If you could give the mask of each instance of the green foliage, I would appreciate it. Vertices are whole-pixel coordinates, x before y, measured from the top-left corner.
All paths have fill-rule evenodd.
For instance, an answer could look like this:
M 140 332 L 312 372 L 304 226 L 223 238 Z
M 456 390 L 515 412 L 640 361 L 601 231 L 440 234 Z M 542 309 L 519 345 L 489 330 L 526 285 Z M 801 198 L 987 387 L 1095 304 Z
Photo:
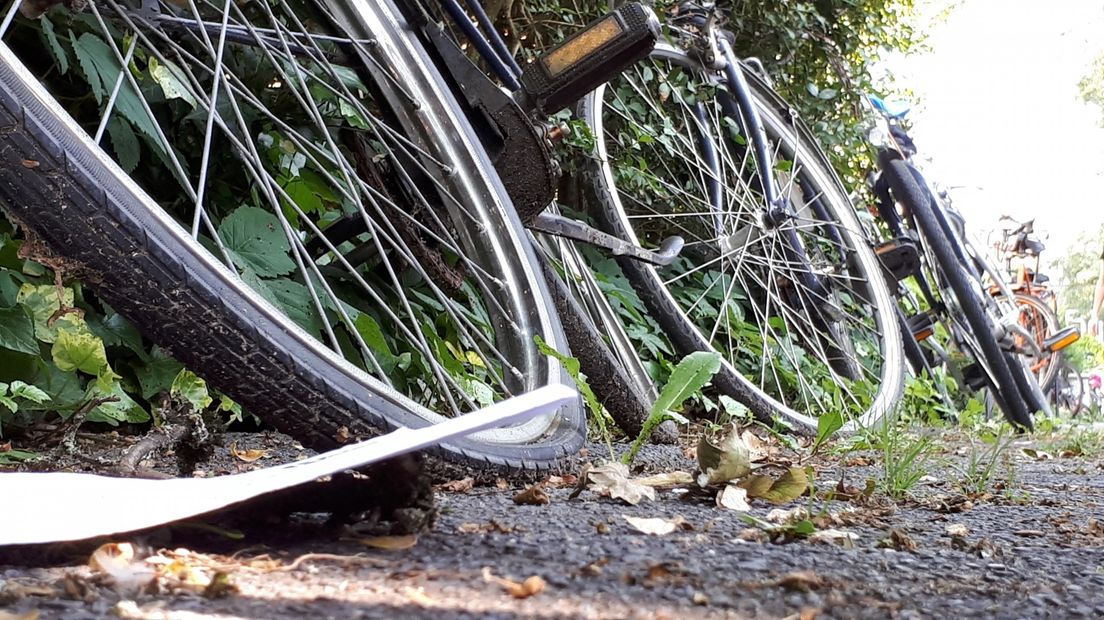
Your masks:
M 1102 115 L 1100 119 L 1101 126 L 1104 126 L 1104 52 L 1094 59 L 1087 74 L 1079 81 L 1078 86 L 1079 92 L 1083 100 L 1091 104 L 1099 106 L 1102 110 Z
M 880 451 L 883 474 L 880 481 L 883 492 L 893 498 L 900 498 L 907 494 L 923 476 L 927 474 L 929 462 L 935 450 L 935 444 L 930 436 L 921 429 L 907 426 L 900 422 L 893 420 L 884 422 L 874 435 L 876 446 Z
M 640 433 L 621 461 L 626 464 L 631 464 L 640 448 L 658 425 L 668 420 L 673 420 L 679 423 L 688 423 L 687 419 L 677 413 L 688 399 L 699 393 L 702 389 L 720 369 L 721 357 L 719 353 L 699 351 L 691 354 L 681 360 L 662 389 L 647 418 Z
M 1091 311 L 1096 283 L 1099 276 L 1102 246 L 1104 246 L 1104 224 L 1082 231 L 1066 249 L 1064 254 L 1054 259 L 1053 266 L 1058 275 L 1059 305 L 1060 314 L 1070 310 L 1078 316 L 1087 317 Z
M 1061 354 L 1074 368 L 1083 373 L 1093 369 L 1104 367 L 1104 343 L 1087 334 L 1083 334 L 1078 341 L 1062 350 Z
M 538 334 L 534 340 L 541 353 L 552 357 L 562 364 L 582 395 L 591 413 L 591 418 L 599 428 L 600 435 L 606 443 L 612 457 L 611 433 L 612 421 L 590 386 L 585 375 L 580 371 L 580 363 L 578 359 L 564 354 L 549 346 Z
M 979 440 L 970 437 L 970 452 L 965 466 L 959 469 L 960 476 L 958 484 L 964 493 L 980 494 L 988 491 L 994 474 L 999 463 L 1008 461 L 1005 457 L 1007 450 L 1016 437 L 1008 425 L 1002 425 L 998 434 L 994 437 L 983 437 Z

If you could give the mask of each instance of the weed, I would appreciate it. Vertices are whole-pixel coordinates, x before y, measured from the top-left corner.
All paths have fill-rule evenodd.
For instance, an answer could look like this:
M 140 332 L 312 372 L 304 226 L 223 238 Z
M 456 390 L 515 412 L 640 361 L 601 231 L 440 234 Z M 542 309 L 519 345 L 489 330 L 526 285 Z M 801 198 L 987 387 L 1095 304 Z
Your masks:
M 1014 476 L 1013 467 L 1004 457 L 1015 436 L 1010 433 L 1007 425 L 1002 425 L 996 437 L 991 439 L 980 439 L 970 438 L 970 451 L 968 460 L 965 467 L 957 468 L 961 476 L 958 485 L 963 492 L 969 494 L 981 494 L 988 490 L 999 460 L 1004 460 L 1011 476 Z

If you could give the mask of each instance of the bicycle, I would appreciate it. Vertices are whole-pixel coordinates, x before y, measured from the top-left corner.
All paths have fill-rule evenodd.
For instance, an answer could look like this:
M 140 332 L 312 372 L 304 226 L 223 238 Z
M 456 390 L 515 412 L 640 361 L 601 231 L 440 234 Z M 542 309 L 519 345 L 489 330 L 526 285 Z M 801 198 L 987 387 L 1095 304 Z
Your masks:
M 564 349 L 564 337 L 533 250 L 475 128 L 414 22 L 418 8 L 391 2 L 217 3 L 142 3 L 139 8 L 108 0 L 55 9 L 36 22 L 15 17 L 20 9 L 37 14 L 51 6 L 14 3 L 0 26 L 0 113 L 4 209 L 26 234 L 25 248 L 63 277 L 78 276 L 98 291 L 82 304 L 107 304 L 219 389 L 309 447 L 321 450 L 397 427 L 418 427 L 542 385 L 569 381 L 559 363 L 536 352 L 535 338 Z M 585 416 L 577 403 L 524 425 L 479 434 L 440 448 L 451 459 L 512 468 L 545 469 L 578 450 L 584 440 Z M 89 328 L 60 301 L 65 328 L 76 333 Z M 552 80 L 544 94 L 553 94 L 564 82 Z
M 890 258 L 894 280 L 914 279 L 926 308 L 910 306 L 907 321 L 914 339 L 939 347 L 931 339 L 936 321 L 942 323 L 953 342 L 975 362 L 964 373 L 965 382 L 973 388 L 988 387 L 1006 418 L 1015 425 L 1031 429 L 1031 412 L 1050 409 L 1033 373 L 1024 368 L 1024 358 L 1014 347 L 1034 342 L 1014 320 L 1020 315 L 1010 301 L 1014 299 L 997 271 L 973 244 L 965 230 L 965 219 L 934 191 L 910 160 L 916 149 L 901 128 L 895 125 L 903 115 L 902 111 L 890 112 L 879 99 L 872 102 L 879 112 L 878 178 L 874 181 L 878 215 L 885 224 L 891 240 L 879 246 L 880 254 Z M 931 359 L 922 349 L 909 346 L 910 359 L 917 371 Z M 982 283 L 987 274 L 1001 294 L 993 296 Z M 949 361 L 944 353 L 941 362 Z

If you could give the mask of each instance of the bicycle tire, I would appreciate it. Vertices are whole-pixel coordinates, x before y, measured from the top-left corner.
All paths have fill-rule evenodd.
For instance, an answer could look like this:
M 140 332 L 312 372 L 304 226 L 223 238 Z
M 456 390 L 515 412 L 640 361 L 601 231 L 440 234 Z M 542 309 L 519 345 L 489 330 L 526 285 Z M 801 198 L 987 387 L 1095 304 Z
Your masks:
M 309 333 L 223 265 L 165 211 L 65 111 L 6 42 L 0 48 L 1 196 L 12 219 L 48 244 L 112 307 L 224 394 L 229 395 L 266 422 L 318 451 L 401 427 L 420 428 L 443 418 L 442 414 L 352 364 Z M 446 197 L 451 237 L 438 242 L 468 249 L 466 258 L 501 280 L 503 310 L 490 310 L 492 328 L 507 323 L 511 330 L 496 329 L 494 350 L 510 357 L 501 377 L 508 396 L 547 384 L 570 382 L 560 365 L 537 352 L 531 336 L 540 335 L 553 347 L 564 348 L 563 335 L 526 233 L 510 207 L 501 184 L 442 79 L 392 3 L 362 3 L 354 9 L 335 2 L 323 6 L 330 16 L 339 15 L 359 33 L 343 35 L 355 43 L 364 32 L 374 41 L 369 53 L 378 82 L 364 81 L 381 91 L 388 110 L 388 155 L 437 166 L 430 189 Z M 585 416 L 578 401 L 553 414 L 515 427 L 483 432 L 434 449 L 441 457 L 470 464 L 529 470 L 550 468 L 578 450 L 585 440 Z M 474 209 L 459 216 L 453 203 Z M 463 414 L 471 403 L 465 400 L 453 413 Z
M 1037 345 L 1041 347 L 1043 342 L 1052 335 L 1057 333 L 1060 328 L 1060 323 L 1056 312 L 1046 303 L 1034 296 L 1022 293 L 1014 293 L 1015 304 L 1026 309 L 1026 316 L 1022 310 L 1021 322 L 1029 332 L 1033 334 Z M 1040 387 L 1044 391 L 1048 390 L 1055 379 L 1059 370 L 1058 358 L 1060 354 L 1056 352 L 1044 353 L 1044 358 L 1036 361 L 1033 356 L 1027 356 L 1030 367 L 1035 373 Z
M 748 72 L 747 79 L 771 140 L 797 162 L 789 172 L 794 181 L 785 188 L 793 199 L 806 198 L 800 218 L 808 218 L 801 234 L 810 236 L 808 248 L 822 241 L 841 256 L 824 270 L 839 269 L 840 281 L 848 281 L 848 309 L 842 309 L 830 290 L 821 301 L 841 310 L 840 332 L 818 326 L 809 308 L 780 307 L 780 283 L 773 281 L 759 289 L 768 301 L 761 307 L 753 298 L 752 271 L 717 275 L 714 283 L 732 279 L 718 301 L 725 313 L 736 306 L 727 302 L 737 285 L 747 294 L 741 306 L 762 333 L 738 341 L 731 332 L 716 337 L 688 315 L 695 309 L 679 303 L 680 291 L 672 291 L 660 270 L 630 259 L 618 260 L 648 310 L 682 355 L 699 350 L 720 350 L 724 362 L 712 385 L 745 404 L 761 421 L 785 420 L 799 432 L 816 432 L 818 416 L 850 406 L 855 410 L 844 429 L 874 424 L 894 408 L 903 387 L 904 363 L 898 318 L 875 256 L 862 236 L 861 229 L 837 178 L 806 127 L 791 115 L 791 109 L 764 82 Z M 661 240 L 642 218 L 654 204 L 639 208 L 615 177 L 611 145 L 616 145 L 603 116 L 618 117 L 605 102 L 606 94 L 625 88 L 642 90 L 649 85 L 650 62 L 662 63 L 656 75 L 692 74 L 708 86 L 717 81 L 686 53 L 670 45 L 659 44 L 649 60 L 585 98 L 577 112 L 594 130 L 597 152 L 588 172 L 593 192 L 591 211 L 606 231 L 636 244 L 657 245 Z M 724 183 L 718 182 L 713 189 L 698 185 L 688 211 L 701 204 L 710 217 L 734 222 L 751 211 L 747 204 L 728 211 L 711 206 L 751 188 L 755 180 L 739 176 L 751 172 L 743 167 Z M 680 129 L 684 132 L 728 136 L 731 116 L 714 106 L 704 113 L 714 115 Z M 760 235 L 750 245 L 763 238 L 761 264 L 779 248 L 754 223 L 731 235 L 751 229 L 748 235 Z M 666 169 L 671 177 L 657 182 L 678 188 L 696 173 L 681 174 Z M 683 135 L 687 161 L 705 158 Z M 816 381 L 806 381 L 799 364 L 808 362 Z M 856 355 L 855 336 L 875 361 Z M 653 100 L 663 103 L 679 95 L 661 90 Z M 656 215 L 680 216 L 673 205 Z M 653 138 L 661 140 L 673 134 L 656 129 Z M 810 210 L 814 202 L 828 214 L 823 216 Z M 726 148 L 733 143 L 724 136 L 716 142 Z M 847 377 L 840 365 L 859 370 Z M 758 360 L 751 350 L 755 345 L 763 352 Z M 818 245 L 821 259 L 831 252 Z M 758 265 L 759 274 L 770 271 L 765 264 Z M 793 333 L 806 338 L 793 345 Z M 683 258 L 699 250 L 683 249 Z M 688 239 L 687 248 L 695 246 L 694 239 Z
M 995 327 L 983 308 L 983 302 L 980 298 L 981 292 L 972 285 L 942 225 L 934 214 L 930 194 L 922 188 L 909 164 L 901 159 L 883 156 L 879 163 L 896 199 L 904 205 L 910 217 L 923 235 L 923 241 L 932 253 L 937 263 L 937 273 L 944 278 L 967 322 L 978 350 L 973 353 L 977 361 L 983 363 L 997 403 L 1008 420 L 1016 425 L 1032 429 L 1031 418 L 1020 387 L 1021 381 L 1016 380 L 996 339 L 992 336 Z

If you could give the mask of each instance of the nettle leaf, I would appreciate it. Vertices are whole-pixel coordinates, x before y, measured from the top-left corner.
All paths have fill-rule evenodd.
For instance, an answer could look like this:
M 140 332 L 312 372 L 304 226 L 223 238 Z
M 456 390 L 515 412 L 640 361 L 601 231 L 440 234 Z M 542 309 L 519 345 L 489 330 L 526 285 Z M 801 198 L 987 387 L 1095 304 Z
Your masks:
M 34 322 L 23 306 L 17 305 L 10 308 L 0 308 L 0 347 L 24 353 L 35 355 L 39 354 L 39 345 L 35 338 L 35 329 Z
M 126 172 L 131 173 L 136 169 L 139 163 L 141 150 L 140 143 L 129 122 L 119 117 L 113 117 L 110 121 L 107 128 L 109 136 L 119 164 Z
M 50 321 L 59 310 L 62 304 L 67 308 L 72 307 L 74 302 L 74 291 L 70 288 L 64 288 L 59 302 L 58 288 L 54 285 L 38 285 L 26 283 L 21 286 L 16 298 L 17 302 L 29 311 L 33 319 L 36 338 L 41 341 L 51 343 L 55 341 L 57 336 L 57 325 L 62 319 L 74 317 L 71 314 L 64 315 L 56 320 L 51 325 Z
M 107 359 L 105 347 L 103 341 L 84 326 L 75 326 L 70 322 L 57 331 L 57 338 L 53 345 L 51 353 L 54 362 L 60 370 L 67 372 L 80 371 L 87 374 L 100 376 L 113 374 Z
M 69 68 L 69 60 L 68 53 L 57 38 L 52 21 L 47 16 L 41 16 L 40 21 L 41 31 L 54 58 L 58 65 L 59 70 L 63 74 L 67 73 Z
M 244 206 L 236 209 L 219 224 L 218 230 L 220 238 L 229 251 L 241 261 L 241 267 L 249 267 L 260 277 L 273 277 L 287 274 L 295 269 L 295 264 L 289 256 L 290 244 L 277 217 L 264 209 Z
M 114 89 L 122 70 L 113 50 L 103 39 L 90 33 L 84 33 L 72 43 L 82 70 L 90 85 L 97 102 L 101 104 Z M 115 101 L 115 108 L 140 131 L 154 140 L 158 140 L 154 120 L 146 112 L 142 105 L 141 95 L 137 93 L 128 79 L 124 79 Z
M 323 330 L 323 324 L 317 312 L 309 291 L 305 285 L 285 278 L 263 279 L 250 269 L 245 269 L 241 275 L 244 282 L 256 291 L 270 303 L 310 334 L 317 335 L 321 334 Z
M 182 369 L 172 382 L 170 393 L 172 397 L 185 400 L 197 411 L 205 410 L 213 401 L 209 393 L 205 381 L 186 369 Z
M 161 63 L 155 57 L 150 57 L 148 66 L 151 77 L 160 85 L 166 99 L 181 99 L 187 102 L 192 108 L 196 108 L 198 104 L 188 84 L 186 76 L 180 68 L 170 61 Z

